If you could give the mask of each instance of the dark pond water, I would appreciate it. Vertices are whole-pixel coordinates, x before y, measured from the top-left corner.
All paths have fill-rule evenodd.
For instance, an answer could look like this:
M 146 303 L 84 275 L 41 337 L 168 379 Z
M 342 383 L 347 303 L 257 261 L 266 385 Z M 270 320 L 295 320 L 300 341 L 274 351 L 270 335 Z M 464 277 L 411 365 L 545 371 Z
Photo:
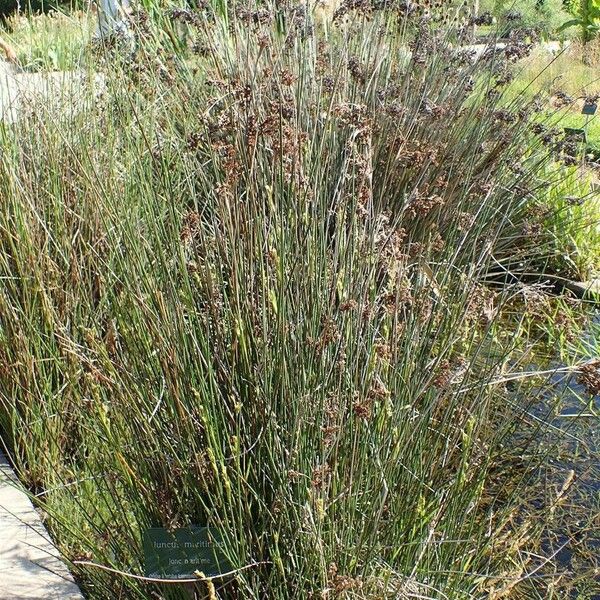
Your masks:
M 539 474 L 539 484 L 543 486 L 551 497 L 558 496 L 566 484 L 565 497 L 551 513 L 551 518 L 545 528 L 542 554 L 547 557 L 552 556 L 557 569 L 564 573 L 563 579 L 568 583 L 566 591 L 557 594 L 556 598 L 579 598 L 589 600 L 600 600 L 600 396 L 591 396 L 577 380 L 577 376 L 557 371 L 551 378 L 552 386 L 540 399 L 539 403 L 533 407 L 534 414 L 549 424 L 542 437 L 541 444 L 547 458 Z M 588 359 L 600 358 L 600 312 L 591 321 L 581 342 L 581 350 Z M 566 366 L 555 360 L 549 367 L 559 369 Z

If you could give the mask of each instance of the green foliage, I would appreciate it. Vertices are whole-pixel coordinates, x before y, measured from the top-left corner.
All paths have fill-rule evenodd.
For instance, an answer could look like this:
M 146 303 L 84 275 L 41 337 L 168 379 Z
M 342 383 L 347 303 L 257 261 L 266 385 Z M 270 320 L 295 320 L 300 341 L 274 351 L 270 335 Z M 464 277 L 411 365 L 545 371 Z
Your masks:
M 36 71 L 71 70 L 81 65 L 81 59 L 95 21 L 95 16 L 87 13 L 66 13 L 59 11 L 50 11 L 37 16 L 12 15 L 5 20 L 4 29 L 0 34 L 15 50 L 21 67 L 28 71 Z
M 546 220 L 546 225 L 554 236 L 554 251 L 550 257 L 552 269 L 562 275 L 580 280 L 587 280 L 600 274 L 600 192 L 594 183 L 593 174 L 584 172 L 578 166 L 567 167 L 556 164 L 548 170 L 548 176 L 555 178 L 556 183 L 542 200 L 544 204 L 549 210 L 551 216 Z
M 25 8 L 30 10 L 32 12 L 40 12 L 44 10 L 46 3 L 41 0 L 30 0 L 27 7 L 16 0 L 0 0 L 0 16 L 5 17 Z
M 6 18 L 11 15 L 20 12 L 28 14 L 42 13 L 59 8 L 71 7 L 72 8 L 79 4 L 78 0 L 26 0 L 22 1 L 16 0 L 0 0 L 0 17 Z
M 481 12 L 488 10 L 499 19 L 501 31 L 504 35 L 515 28 L 526 26 L 537 29 L 546 36 L 552 35 L 569 16 L 563 5 L 562 0 L 524 0 L 517 2 L 513 0 L 485 0 L 481 5 Z
M 574 14 L 577 9 L 580 0 L 563 0 L 563 6 L 566 11 L 572 14 Z
M 574 12 L 576 16 L 576 19 L 571 19 L 563 23 L 559 29 L 562 31 L 574 27 L 580 28 L 582 41 L 586 43 L 595 38 L 600 30 L 600 0 L 580 0 Z

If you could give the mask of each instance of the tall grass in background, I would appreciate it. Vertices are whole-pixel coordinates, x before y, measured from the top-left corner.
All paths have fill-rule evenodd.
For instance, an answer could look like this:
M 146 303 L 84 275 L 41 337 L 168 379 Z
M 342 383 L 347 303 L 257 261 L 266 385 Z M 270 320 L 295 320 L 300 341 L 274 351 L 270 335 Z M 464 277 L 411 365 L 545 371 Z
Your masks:
M 79 66 L 83 58 L 85 41 L 93 31 L 94 23 L 93 15 L 83 11 L 76 11 L 68 13 L 57 10 L 53 10 L 45 14 L 25 14 L 15 13 L 5 18 L 2 23 L 1 35 L 14 49 L 17 55 L 20 66 L 25 72 L 51 70 L 70 70 Z
M 134 54 L 109 56 L 105 93 L 79 115 L 39 112 L 2 133 L 0 248 L 0 381 L 2 438 L 19 472 L 47 516 L 49 528 L 90 598 L 187 598 L 193 593 L 179 585 L 162 585 L 106 571 L 86 562 L 142 576 L 141 531 L 152 526 L 210 525 L 222 531 L 231 563 L 240 570 L 232 578 L 196 586 L 197 598 L 212 593 L 225 598 L 460 598 L 499 593 L 526 577 L 523 563 L 515 568 L 510 516 L 523 489 L 516 484 L 496 503 L 499 475 L 489 476 L 525 407 L 512 405 L 502 382 L 510 378 L 511 338 L 498 337 L 497 317 L 512 290 L 493 292 L 480 283 L 492 271 L 527 269 L 529 258 L 543 246 L 530 205 L 549 157 L 529 128 L 531 108 L 514 100 L 512 110 L 499 107 L 507 67 L 500 55 L 475 63 L 459 47 L 472 27 L 460 21 L 443 34 L 437 24 L 401 8 L 382 13 L 365 4 L 347 12 L 345 21 L 324 36 L 301 7 L 230 9 L 227 23 L 208 9 L 170 13 L 193 33 L 193 55 L 173 52 L 143 13 L 136 14 L 137 48 Z
M 562 242 L 556 246 L 556 254 L 551 260 L 555 271 L 567 277 L 586 280 L 593 278 L 600 273 L 600 194 L 594 186 L 593 179 L 593 172 L 587 172 L 577 167 L 553 165 L 550 170 L 556 178 L 556 183 L 546 196 L 545 201 L 554 208 L 545 226 Z

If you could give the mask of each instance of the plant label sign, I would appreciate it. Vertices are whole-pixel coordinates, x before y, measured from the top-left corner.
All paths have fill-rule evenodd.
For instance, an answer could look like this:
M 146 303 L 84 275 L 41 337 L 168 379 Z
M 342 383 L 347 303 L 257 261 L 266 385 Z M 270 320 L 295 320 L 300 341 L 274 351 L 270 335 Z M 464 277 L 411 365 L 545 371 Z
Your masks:
M 597 104 L 595 103 L 587 103 L 583 106 L 582 113 L 582 114 L 592 116 L 596 114 L 597 110 Z
M 587 135 L 585 129 L 564 127 L 565 136 L 571 140 L 580 142 L 587 143 Z
M 180 579 L 193 578 L 196 572 L 201 572 L 208 577 L 217 576 L 232 570 L 231 564 L 224 555 L 223 551 L 224 543 L 219 532 L 211 528 L 193 526 L 185 528 L 181 528 L 170 531 L 165 528 L 149 528 L 143 534 L 143 548 L 145 559 L 146 576 L 161 579 Z

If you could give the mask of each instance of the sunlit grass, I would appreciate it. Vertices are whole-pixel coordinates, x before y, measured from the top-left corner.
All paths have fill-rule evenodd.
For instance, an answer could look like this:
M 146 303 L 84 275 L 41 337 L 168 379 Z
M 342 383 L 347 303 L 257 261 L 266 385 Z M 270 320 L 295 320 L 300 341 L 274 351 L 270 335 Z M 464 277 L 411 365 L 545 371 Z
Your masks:
M 600 93 L 600 74 L 598 67 L 600 59 L 598 45 L 591 44 L 586 49 L 578 43 L 574 42 L 567 46 L 555 56 L 540 47 L 534 54 L 523 61 L 518 68 L 519 76 L 515 85 L 523 87 L 530 86 L 533 91 L 542 91 L 551 95 L 558 91 L 562 91 L 573 96 L 587 95 L 591 96 Z
M 0 35 L 15 49 L 20 65 L 27 71 L 51 70 L 70 70 L 76 68 L 80 63 L 94 27 L 96 18 L 94 14 L 82 11 L 65 13 L 57 11 L 52 11 L 46 14 L 34 15 L 10 15 L 0 30 Z

